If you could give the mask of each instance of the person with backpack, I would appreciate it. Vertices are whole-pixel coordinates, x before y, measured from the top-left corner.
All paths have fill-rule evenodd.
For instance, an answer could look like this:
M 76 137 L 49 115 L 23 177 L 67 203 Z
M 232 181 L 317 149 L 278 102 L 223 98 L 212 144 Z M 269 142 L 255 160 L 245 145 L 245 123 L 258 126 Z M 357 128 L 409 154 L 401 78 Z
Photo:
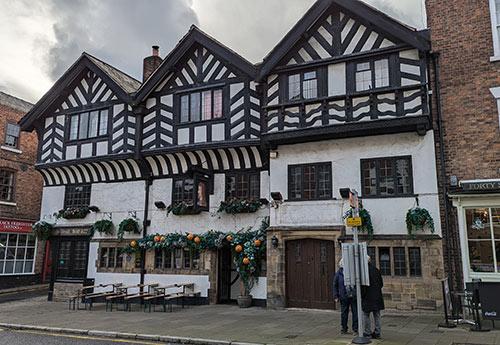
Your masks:
M 356 292 L 354 287 L 349 286 L 345 286 L 344 280 L 343 267 L 343 260 L 341 259 L 339 263 L 339 268 L 335 275 L 333 285 L 333 290 L 335 302 L 340 302 L 341 308 L 341 334 L 348 334 L 348 326 L 349 308 L 352 312 L 352 329 L 354 333 L 358 333 L 358 320 L 357 311 Z

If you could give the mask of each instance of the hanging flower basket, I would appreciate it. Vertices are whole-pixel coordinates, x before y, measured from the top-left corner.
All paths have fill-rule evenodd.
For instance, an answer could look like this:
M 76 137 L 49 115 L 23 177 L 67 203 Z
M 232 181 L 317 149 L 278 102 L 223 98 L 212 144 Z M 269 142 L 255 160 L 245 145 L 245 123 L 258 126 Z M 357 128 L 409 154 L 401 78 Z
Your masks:
M 140 234 L 140 226 L 137 220 L 133 218 L 127 218 L 122 221 L 119 225 L 118 232 L 117 231 L 118 239 L 122 240 L 125 233 L 131 233 Z
M 67 207 L 61 210 L 54 214 L 54 216 L 58 219 L 62 218 L 67 219 L 84 219 L 89 213 L 94 212 L 99 212 L 99 208 L 95 206 L 84 206 L 80 207 Z
M 435 232 L 434 224 L 434 220 L 426 208 L 415 207 L 407 211 L 406 218 L 406 224 L 408 233 L 410 237 L 414 238 L 417 231 L 424 231 L 428 228 L 432 234 Z
M 221 201 L 220 205 L 217 211 L 218 213 L 225 212 L 228 214 L 251 213 L 257 212 L 263 205 L 262 201 L 253 199 L 243 199 L 233 198 L 227 201 Z
M 167 215 L 171 213 L 177 216 L 188 215 L 192 215 L 201 213 L 201 211 L 193 206 L 188 204 L 184 202 L 180 202 L 178 203 L 174 203 L 168 206 L 167 209 Z
M 101 234 L 112 235 L 114 231 L 114 225 L 112 221 L 108 220 L 100 220 L 96 222 L 95 222 L 89 230 L 89 236 L 94 237 L 92 236 L 96 233 L 94 232 L 99 232 Z
M 362 226 L 358 228 L 359 232 L 364 233 L 368 235 L 370 239 L 373 238 L 374 229 L 373 226 L 370 213 L 365 209 L 361 207 L 360 209 L 359 207 L 359 215 L 361 218 L 362 222 Z M 353 211 L 354 210 L 350 209 L 344 214 L 344 221 L 347 217 L 348 218 L 353 216 Z
M 47 240 L 52 236 L 53 232 L 53 225 L 44 221 L 40 221 L 35 223 L 32 227 L 33 233 L 38 240 Z

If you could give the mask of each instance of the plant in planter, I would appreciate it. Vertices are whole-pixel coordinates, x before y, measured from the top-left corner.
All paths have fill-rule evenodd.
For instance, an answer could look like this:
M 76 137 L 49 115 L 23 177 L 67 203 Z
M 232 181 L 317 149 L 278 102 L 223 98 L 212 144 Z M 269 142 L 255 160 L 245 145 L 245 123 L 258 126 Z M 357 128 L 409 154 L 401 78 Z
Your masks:
M 249 213 L 253 213 L 257 211 L 262 207 L 263 203 L 261 200 L 249 199 L 244 199 L 232 198 L 226 201 L 221 201 L 220 205 L 217 211 L 218 213 L 225 212 L 229 214 Z
M 94 212 L 99 212 L 99 208 L 95 206 L 82 206 L 80 207 L 67 207 L 61 210 L 54 214 L 57 220 L 58 219 L 62 218 L 67 219 L 82 219 L 86 217 L 89 213 Z
M 415 237 L 415 231 L 424 231 L 425 229 L 429 229 L 431 233 L 435 233 L 434 223 L 433 219 L 429 212 L 424 208 L 416 207 L 409 209 L 406 215 L 406 224 L 408 233 L 411 238 Z
M 172 204 L 167 207 L 167 215 L 171 213 L 177 216 L 188 215 L 198 214 L 202 212 L 201 211 L 193 206 L 185 202 L 178 202 Z
M 37 239 L 42 240 L 47 240 L 52 236 L 53 230 L 53 225 L 44 221 L 39 221 L 32 225 L 32 227 L 33 233 Z
M 95 222 L 89 230 L 89 236 L 93 237 L 95 233 L 95 232 L 99 232 L 101 234 L 112 235 L 114 231 L 114 225 L 112 221 L 108 220 L 100 220 L 96 222 Z
M 359 232 L 367 234 L 370 239 L 373 238 L 373 234 L 374 230 L 372 222 L 370 213 L 365 209 L 361 206 L 359 209 L 359 215 L 361 218 L 362 222 L 362 226 L 358 228 Z M 353 216 L 353 210 L 352 208 L 345 212 L 343 219 L 344 218 L 345 219 Z
M 117 231 L 118 239 L 122 240 L 125 233 L 133 233 L 140 234 L 140 226 L 138 222 L 135 218 L 127 218 L 122 221 L 119 225 L 118 232 Z

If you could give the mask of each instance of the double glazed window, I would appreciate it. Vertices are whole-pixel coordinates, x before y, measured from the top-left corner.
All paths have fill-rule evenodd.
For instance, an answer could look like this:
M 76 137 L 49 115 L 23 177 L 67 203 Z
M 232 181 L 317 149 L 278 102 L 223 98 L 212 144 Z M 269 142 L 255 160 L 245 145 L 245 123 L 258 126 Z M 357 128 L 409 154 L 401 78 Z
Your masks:
M 113 247 L 107 248 L 106 247 L 100 249 L 99 263 L 99 267 L 104 268 L 122 268 L 123 266 L 123 256 L 120 252 L 120 248 Z
M 226 174 L 226 200 L 233 199 L 239 199 L 256 200 L 260 198 L 260 173 L 256 172 L 252 173 L 242 173 Z
M 361 178 L 363 197 L 387 197 L 408 196 L 413 194 L 412 165 L 410 156 L 406 157 L 397 157 L 370 159 L 365 159 L 361 160 Z
M 180 98 L 180 123 L 197 122 L 207 120 L 222 118 L 223 114 L 223 94 L 222 89 L 217 89 L 213 90 L 209 90 L 182 95 Z
M 36 247 L 36 238 L 32 235 L 26 234 L 0 233 L 0 275 L 23 274 L 32 274 L 34 271 L 34 267 Z
M 208 179 L 200 178 L 184 178 L 174 180 L 173 196 L 172 200 L 173 204 L 181 203 L 185 203 L 189 206 L 203 210 L 208 210 Z
M 69 140 L 81 140 L 93 138 L 106 135 L 108 134 L 108 112 L 107 108 L 102 110 L 98 110 L 71 115 L 69 118 L 70 120 L 70 127 Z
M 356 92 L 365 91 L 377 88 L 390 87 L 389 59 L 382 59 L 378 60 L 360 63 L 355 63 L 355 78 Z
M 70 185 L 66 186 L 65 191 L 64 207 L 66 208 L 70 207 L 77 208 L 75 207 L 90 206 L 91 189 L 91 184 L 86 184 L 84 185 Z
M 293 165 L 288 167 L 288 180 L 289 184 L 288 189 L 288 196 L 289 200 L 323 200 L 332 198 L 332 166 L 330 162 L 326 163 L 321 163 L 302 165 Z
M 473 209 L 466 209 L 466 214 L 467 234 L 470 268 L 474 272 L 500 273 L 500 208 L 477 208 Z
M 0 169 L 0 201 L 13 202 L 15 201 L 14 194 L 14 178 L 15 174 L 13 171 L 4 169 Z
M 318 97 L 318 86 L 317 71 L 309 71 L 309 72 L 294 74 L 288 76 L 288 100 L 291 101 L 303 99 L 313 99 Z
M 19 144 L 20 130 L 20 126 L 16 124 L 8 123 L 6 127 L 5 145 L 12 148 L 18 148 Z
M 155 269 L 194 269 L 196 270 L 200 268 L 200 253 L 198 250 L 187 248 L 177 248 L 173 250 L 166 249 L 155 251 Z

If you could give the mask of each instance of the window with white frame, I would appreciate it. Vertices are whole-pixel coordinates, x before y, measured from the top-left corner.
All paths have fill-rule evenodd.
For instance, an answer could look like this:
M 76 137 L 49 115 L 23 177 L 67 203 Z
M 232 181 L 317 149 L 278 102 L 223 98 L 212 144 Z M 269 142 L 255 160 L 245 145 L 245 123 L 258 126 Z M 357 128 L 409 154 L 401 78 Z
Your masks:
M 500 273 L 500 208 L 472 208 L 466 210 L 466 226 L 467 242 L 469 257 L 469 262 L 471 271 L 477 273 Z
M 34 270 L 36 247 L 36 240 L 34 236 L 30 234 L 0 233 L 0 275 L 33 274 Z
M 379 60 L 356 63 L 355 68 L 355 91 L 359 92 L 371 90 L 371 89 L 388 87 L 390 86 L 389 59 L 379 59 Z
M 500 60 L 500 0 L 489 0 L 492 30 L 493 43 L 494 53 L 493 60 Z
M 16 124 L 10 123 L 8 123 L 6 127 L 5 145 L 14 148 L 18 148 L 19 144 L 20 130 L 20 126 Z
M 495 88 L 490 88 L 490 91 L 494 97 L 497 103 L 497 109 L 499 121 L 499 127 L 500 125 L 500 87 L 493 87 Z

